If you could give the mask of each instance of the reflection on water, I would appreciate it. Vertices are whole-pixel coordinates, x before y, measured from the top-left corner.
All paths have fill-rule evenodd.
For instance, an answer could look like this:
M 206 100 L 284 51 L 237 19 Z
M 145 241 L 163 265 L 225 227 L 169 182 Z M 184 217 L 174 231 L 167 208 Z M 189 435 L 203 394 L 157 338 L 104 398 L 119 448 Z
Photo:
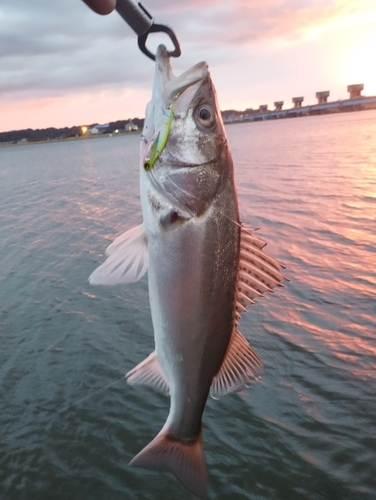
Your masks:
M 228 126 L 229 143 L 234 157 L 242 220 L 260 228 L 259 235 L 268 241 L 268 252 L 286 264 L 289 281 L 283 290 L 259 300 L 241 320 L 241 329 L 265 363 L 263 380 L 240 394 L 209 402 L 204 417 L 204 439 L 211 484 L 211 499 L 370 499 L 376 497 L 376 405 L 375 401 L 376 335 L 375 307 L 376 285 L 376 112 L 367 112 Z M 146 279 L 130 287 L 90 288 L 86 278 L 103 259 L 104 249 L 116 235 L 141 221 L 138 184 L 138 136 L 131 136 L 0 149 L 0 255 L 2 266 L 0 293 L 0 426 L 0 499 L 58 499 L 191 498 L 169 473 L 128 469 L 128 460 L 159 431 L 168 413 L 168 400 L 146 389 L 126 386 L 123 374 L 148 355 L 153 345 Z

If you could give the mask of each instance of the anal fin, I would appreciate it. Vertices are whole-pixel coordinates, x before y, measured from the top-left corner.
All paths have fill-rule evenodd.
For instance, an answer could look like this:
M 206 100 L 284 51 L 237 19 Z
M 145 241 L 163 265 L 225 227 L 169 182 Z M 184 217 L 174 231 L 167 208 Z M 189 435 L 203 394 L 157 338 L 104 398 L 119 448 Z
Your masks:
M 133 385 L 145 385 L 153 389 L 166 395 L 170 395 L 169 385 L 155 352 L 153 352 L 144 360 L 126 374 L 128 384 Z
M 238 330 L 234 329 L 224 358 L 220 369 L 214 378 L 210 390 L 210 394 L 214 399 L 218 399 L 224 395 L 239 391 L 247 387 L 261 376 L 263 369 L 261 360 L 243 336 Z

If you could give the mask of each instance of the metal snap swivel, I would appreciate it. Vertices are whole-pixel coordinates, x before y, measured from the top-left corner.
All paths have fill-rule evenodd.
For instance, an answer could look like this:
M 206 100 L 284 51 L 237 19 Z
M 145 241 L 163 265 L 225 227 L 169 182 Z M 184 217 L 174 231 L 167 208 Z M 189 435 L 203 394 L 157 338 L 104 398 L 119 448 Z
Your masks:
M 151 53 L 146 46 L 146 42 L 149 34 L 154 33 L 162 32 L 168 34 L 174 46 L 174 51 L 168 51 L 168 57 L 178 57 L 181 55 L 181 51 L 179 43 L 175 34 L 172 29 L 165 25 L 159 24 L 152 24 L 148 30 L 143 34 L 138 37 L 138 45 L 141 51 L 150 58 L 155 61 L 155 54 Z

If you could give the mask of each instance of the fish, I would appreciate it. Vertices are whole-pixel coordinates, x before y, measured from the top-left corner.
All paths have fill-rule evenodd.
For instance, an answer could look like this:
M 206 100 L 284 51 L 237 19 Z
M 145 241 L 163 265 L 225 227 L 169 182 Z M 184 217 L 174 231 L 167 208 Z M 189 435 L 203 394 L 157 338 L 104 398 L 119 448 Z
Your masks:
M 254 300 L 282 284 L 284 266 L 263 251 L 266 242 L 257 236 L 254 229 L 240 222 L 233 163 L 213 84 L 206 61 L 201 62 L 178 76 L 173 75 L 166 47 L 162 45 L 157 48 L 152 98 L 147 107 L 140 149 L 140 193 L 143 222 L 116 238 L 106 251 L 107 260 L 96 269 L 89 278 L 90 283 L 107 285 L 135 283 L 147 272 L 150 303 L 155 345 L 155 350 L 147 358 L 126 374 L 129 385 L 142 384 L 170 396 L 170 408 L 166 422 L 156 437 L 130 461 L 129 466 L 152 468 L 162 466 L 168 467 L 187 489 L 199 498 L 207 498 L 208 476 L 203 450 L 202 417 L 209 394 L 215 399 L 243 390 L 260 377 L 263 371 L 262 361 L 238 329 L 240 317 Z

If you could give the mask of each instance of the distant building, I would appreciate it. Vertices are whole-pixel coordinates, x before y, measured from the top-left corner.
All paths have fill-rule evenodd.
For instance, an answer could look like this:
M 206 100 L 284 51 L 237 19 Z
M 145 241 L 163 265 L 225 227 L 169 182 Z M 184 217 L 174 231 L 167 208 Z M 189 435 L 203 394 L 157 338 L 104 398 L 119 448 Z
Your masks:
M 259 112 L 262 113 L 267 111 L 268 105 L 260 105 L 259 108 Z
M 350 94 L 350 99 L 353 99 L 361 97 L 361 92 L 364 88 L 364 85 L 362 84 L 357 84 L 353 85 L 349 85 L 347 88 L 347 90 Z
M 125 130 L 126 132 L 137 131 L 139 126 L 132 121 L 131 121 L 125 125 Z
M 294 108 L 298 108 L 302 107 L 302 104 L 304 100 L 304 97 L 295 97 L 291 99 L 294 104 Z
M 284 103 L 284 101 L 276 101 L 274 102 L 275 110 L 277 111 L 281 111 Z
M 98 124 L 97 124 L 90 128 L 89 128 L 88 132 L 91 134 L 98 134 L 107 132 L 109 128 L 109 124 L 104 124 L 102 125 Z
M 316 92 L 316 97 L 318 100 L 318 104 L 322 104 L 327 103 L 327 100 L 330 94 L 330 91 L 319 91 L 321 92 Z

